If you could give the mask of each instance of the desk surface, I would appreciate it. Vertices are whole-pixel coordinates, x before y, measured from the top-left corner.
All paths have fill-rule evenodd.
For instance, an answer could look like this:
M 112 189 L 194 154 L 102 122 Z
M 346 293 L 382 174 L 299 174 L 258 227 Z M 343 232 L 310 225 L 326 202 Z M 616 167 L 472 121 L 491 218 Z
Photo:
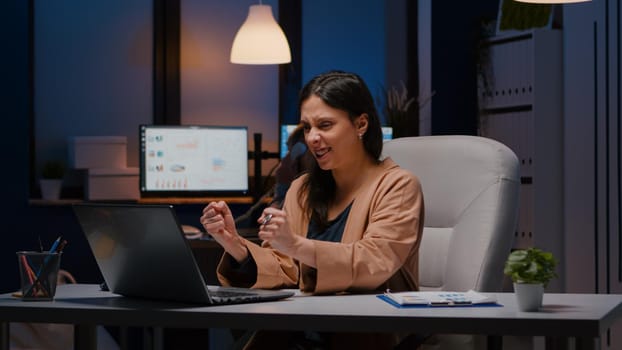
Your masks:
M 598 337 L 618 319 L 622 317 L 622 295 L 590 294 L 544 294 L 544 308 L 539 312 L 518 312 L 513 293 L 495 293 L 502 307 L 450 307 L 428 308 L 397 308 L 371 295 L 315 296 L 298 296 L 275 302 L 205 307 L 127 298 L 100 291 L 97 285 L 59 285 L 55 302 L 25 302 L 6 294 L 0 295 L 0 320 L 7 321 L 41 322 L 133 326 L 156 326 L 176 328 L 222 328 L 273 329 L 333 331 L 407 331 L 468 334 Z
M 116 201 L 123 202 L 134 202 L 144 204 L 171 204 L 175 205 L 184 204 L 197 204 L 206 205 L 212 201 L 224 201 L 230 204 L 254 204 L 254 199 L 250 196 L 230 196 L 226 197 L 143 197 L 136 199 L 114 200 L 96 200 L 102 202 L 112 202 Z M 80 198 L 66 198 L 53 200 L 49 200 L 36 198 L 29 199 L 29 204 L 40 206 L 65 206 L 88 201 Z M 265 203 L 269 203 L 272 199 L 271 198 L 265 199 Z

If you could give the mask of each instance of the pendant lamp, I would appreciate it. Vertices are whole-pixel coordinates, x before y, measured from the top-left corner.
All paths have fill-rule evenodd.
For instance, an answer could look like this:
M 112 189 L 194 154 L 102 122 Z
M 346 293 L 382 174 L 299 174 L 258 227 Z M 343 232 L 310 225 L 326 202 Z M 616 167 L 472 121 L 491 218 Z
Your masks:
M 592 0 L 516 0 L 514 1 L 520 2 L 538 4 L 559 4 L 570 3 L 587 2 Z
M 289 45 L 286 36 L 274 18 L 272 12 L 271 6 L 259 4 L 250 6 L 247 18 L 238 31 L 234 39 L 231 50 L 230 61 L 237 64 L 279 64 L 291 62 L 291 55 Z

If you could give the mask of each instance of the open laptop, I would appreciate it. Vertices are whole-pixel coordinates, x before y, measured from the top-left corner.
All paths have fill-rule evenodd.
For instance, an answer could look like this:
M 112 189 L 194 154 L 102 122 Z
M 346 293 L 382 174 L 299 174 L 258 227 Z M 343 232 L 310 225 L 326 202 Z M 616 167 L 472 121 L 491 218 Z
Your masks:
M 205 283 L 190 246 L 184 235 L 173 207 L 168 205 L 115 204 L 98 203 L 81 203 L 72 205 L 74 212 L 84 233 L 106 283 L 111 292 L 125 296 L 209 305 L 243 303 L 278 300 L 293 296 L 294 292 L 290 290 L 268 290 L 212 286 L 208 287 Z

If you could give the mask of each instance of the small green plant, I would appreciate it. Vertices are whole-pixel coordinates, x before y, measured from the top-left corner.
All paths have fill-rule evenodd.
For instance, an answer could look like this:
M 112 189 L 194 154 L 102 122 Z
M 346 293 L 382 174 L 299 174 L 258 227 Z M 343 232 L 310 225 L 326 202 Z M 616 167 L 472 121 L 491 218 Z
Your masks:
M 41 172 L 41 177 L 44 179 L 62 179 L 65 173 L 65 167 L 63 163 L 59 161 L 47 161 L 43 166 Z
M 514 283 L 519 283 L 536 284 L 541 283 L 546 287 L 549 281 L 557 277 L 555 270 L 557 263 L 552 253 L 543 251 L 537 248 L 531 248 L 516 250 L 510 253 L 506 261 L 504 269 L 505 275 L 510 276 Z

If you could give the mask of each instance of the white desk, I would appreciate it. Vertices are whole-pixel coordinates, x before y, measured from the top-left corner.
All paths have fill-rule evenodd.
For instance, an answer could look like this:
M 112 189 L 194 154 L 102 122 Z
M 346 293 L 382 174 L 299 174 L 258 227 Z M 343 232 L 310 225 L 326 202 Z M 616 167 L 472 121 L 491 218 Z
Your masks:
M 381 331 L 414 331 L 422 333 L 441 333 L 562 337 L 574 337 L 580 340 L 577 344 L 597 345 L 602 334 L 618 319 L 622 317 L 622 295 L 586 294 L 545 294 L 543 311 L 537 312 L 521 312 L 517 309 L 513 293 L 496 293 L 500 307 L 397 308 L 371 295 L 321 296 L 301 296 L 275 302 L 221 306 L 200 307 L 180 304 L 131 299 L 100 291 L 97 285 L 60 285 L 54 302 L 25 302 L 14 298 L 9 294 L 0 295 L 0 332 L 1 348 L 8 349 L 8 322 L 35 322 L 76 324 L 76 347 L 94 348 L 95 325 L 177 328 L 227 328 L 300 330 L 376 332 Z

